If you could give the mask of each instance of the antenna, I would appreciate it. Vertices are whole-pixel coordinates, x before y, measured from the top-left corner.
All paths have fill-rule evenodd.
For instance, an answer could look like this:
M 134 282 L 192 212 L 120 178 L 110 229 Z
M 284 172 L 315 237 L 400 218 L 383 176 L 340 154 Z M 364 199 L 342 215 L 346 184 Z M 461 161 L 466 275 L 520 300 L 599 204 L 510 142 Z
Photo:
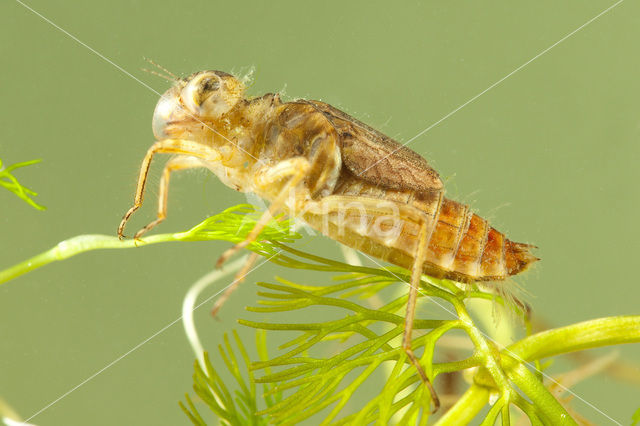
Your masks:
M 152 59 L 144 57 L 144 60 L 157 68 L 167 74 L 167 75 L 160 74 L 159 72 L 152 70 L 144 69 L 143 67 L 143 71 L 149 72 L 149 73 L 171 81 L 175 81 L 179 79 L 176 75 L 154 61 Z

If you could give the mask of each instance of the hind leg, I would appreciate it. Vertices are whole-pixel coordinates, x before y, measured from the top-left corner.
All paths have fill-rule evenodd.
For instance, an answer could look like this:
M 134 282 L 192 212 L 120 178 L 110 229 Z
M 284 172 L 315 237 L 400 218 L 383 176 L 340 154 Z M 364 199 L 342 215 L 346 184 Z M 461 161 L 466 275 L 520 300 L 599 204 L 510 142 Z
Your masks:
M 426 253 L 428 245 L 427 236 L 427 223 L 423 221 L 419 235 L 418 246 L 416 250 L 412 273 L 406 312 L 402 344 L 403 349 L 411 362 L 417 370 L 424 384 L 428 387 L 434 407 L 431 413 L 435 413 L 439 408 L 440 402 L 433 386 L 412 349 L 412 335 L 417 298 L 422 275 L 423 265 L 426 259 Z
M 435 215 L 431 216 L 412 206 L 374 198 L 347 196 L 328 196 L 307 207 L 306 212 L 325 217 L 328 213 L 341 213 L 345 214 L 352 211 L 368 218 L 378 218 L 385 216 L 418 224 L 420 227 L 412 265 L 410 287 L 405 318 L 402 346 L 409 360 L 416 369 L 422 381 L 429 390 L 433 404 L 433 412 L 437 411 L 440 405 L 439 399 L 421 364 L 412 349 L 412 334 L 415 316 L 415 310 L 423 269 L 427 256 L 427 251 L 433 232 L 438 221 L 438 215 L 443 194 L 439 192 L 438 205 L 435 209 Z M 370 223 L 361 220 L 362 234 L 368 238 L 375 237 L 369 234 Z

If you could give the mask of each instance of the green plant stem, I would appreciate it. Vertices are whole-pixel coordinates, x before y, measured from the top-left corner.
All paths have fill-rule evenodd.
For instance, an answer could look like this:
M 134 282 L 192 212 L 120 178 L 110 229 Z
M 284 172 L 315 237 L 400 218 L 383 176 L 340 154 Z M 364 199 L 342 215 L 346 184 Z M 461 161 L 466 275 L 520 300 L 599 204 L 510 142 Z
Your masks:
M 547 424 L 576 424 L 571 417 L 535 375 L 526 368 L 522 363 L 529 362 L 556 355 L 609 345 L 640 342 L 640 316 L 618 316 L 587 321 L 556 329 L 541 332 L 517 342 L 501 351 L 501 368 L 508 376 L 533 403 L 537 415 L 541 416 Z M 490 371 L 489 364 L 485 360 L 484 365 L 474 377 L 474 381 L 491 386 L 496 377 L 494 372 Z M 484 400 L 477 403 L 488 402 Z
M 611 345 L 640 342 L 640 315 L 634 316 L 619 316 L 602 318 L 579 323 L 538 333 L 523 339 L 511 345 L 502 351 L 503 355 L 511 358 L 511 362 L 531 361 L 570 352 Z
M 561 425 L 578 425 L 564 408 L 535 375 L 523 365 L 519 364 L 518 366 L 508 371 L 508 376 L 527 396 L 532 402 L 538 414 L 540 414 L 546 424 Z
M 238 243 L 244 240 L 246 236 L 253 228 L 259 216 L 250 205 L 238 205 L 206 219 L 188 231 L 176 233 L 150 235 L 140 239 L 133 239 L 119 240 L 116 236 L 98 235 L 80 235 L 61 242 L 49 250 L 0 272 L 0 284 L 10 280 L 32 270 L 56 261 L 67 259 L 83 252 L 100 249 L 118 249 L 139 247 L 156 243 L 176 241 L 191 241 L 222 240 Z M 300 236 L 290 233 L 287 220 L 280 222 L 273 220 L 260 234 L 258 240 L 249 244 L 248 249 L 263 253 L 273 248 L 267 244 L 263 244 L 262 240 L 291 242 Z
M 525 400 L 523 397 L 518 394 L 516 394 L 513 399 L 512 403 L 518 407 L 522 412 L 526 414 L 531 422 L 532 426 L 545 426 L 540 419 L 539 414 L 534 406 L 530 402 Z
M 176 234 L 161 234 L 145 237 L 144 240 L 134 240 L 130 239 L 121 241 L 117 237 L 104 235 L 81 235 L 62 241 L 52 248 L 44 252 L 4 270 L 0 271 L 0 285 L 33 270 L 56 261 L 61 261 L 84 252 L 101 249 L 118 249 L 139 247 L 151 244 L 170 241 L 178 241 L 184 238 L 184 233 L 178 233 Z
M 490 392 L 488 388 L 473 384 L 458 400 L 437 422 L 435 426 L 453 426 L 470 423 L 481 410 L 482 410 L 489 400 Z
M 494 426 L 496 420 L 498 416 L 506 406 L 508 410 L 509 404 L 503 399 L 505 398 L 501 398 L 494 403 L 485 417 L 480 426 Z M 504 417 L 503 422 L 504 424 Z
M 493 379 L 501 393 L 501 397 L 505 400 L 505 404 L 508 405 L 510 400 L 512 391 L 507 378 L 504 372 L 496 349 L 487 340 L 483 334 L 474 324 L 463 303 L 455 304 L 458 316 L 463 325 L 465 330 L 474 344 L 479 355 L 483 361 L 484 366 Z

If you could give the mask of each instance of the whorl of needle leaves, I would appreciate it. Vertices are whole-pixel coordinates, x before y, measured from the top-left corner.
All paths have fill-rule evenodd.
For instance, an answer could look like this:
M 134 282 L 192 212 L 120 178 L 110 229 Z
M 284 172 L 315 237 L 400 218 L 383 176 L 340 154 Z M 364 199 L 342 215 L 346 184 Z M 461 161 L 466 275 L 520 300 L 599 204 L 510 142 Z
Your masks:
M 4 167 L 1 158 L 0 161 L 0 185 L 12 192 L 31 206 L 39 210 L 45 210 L 46 208 L 32 200 L 31 196 L 37 196 L 36 192 L 19 183 L 17 179 L 13 176 L 12 171 L 19 168 L 39 163 L 41 160 L 38 159 L 14 164 L 9 166 Z
M 354 266 L 300 251 L 276 241 L 262 241 L 253 248 L 276 263 L 289 268 L 342 273 L 334 278 L 334 284 L 321 286 L 303 285 L 279 278 L 279 284 L 261 283 L 259 306 L 246 309 L 258 313 L 285 313 L 311 307 L 330 307 L 344 310 L 346 315 L 339 319 L 315 323 L 276 323 L 239 320 L 240 324 L 258 329 L 256 346 L 261 360 L 251 363 L 239 336 L 234 332 L 234 340 L 242 356 L 244 368 L 240 366 L 228 337 L 219 349 L 225 365 L 241 388 L 232 394 L 207 357 L 204 370 L 196 361 L 194 384 L 195 393 L 218 417 L 223 424 L 236 425 L 255 424 L 296 424 L 319 413 L 323 424 L 428 424 L 430 399 L 400 345 L 407 297 L 401 296 L 375 309 L 353 300 L 355 296 L 367 298 L 389 286 L 410 279 L 407 271 L 394 267 L 382 269 Z M 483 420 L 492 425 L 500 415 L 504 424 L 510 424 L 510 407 L 514 405 L 534 424 L 575 424 L 571 416 L 545 386 L 538 359 L 587 348 L 640 341 L 640 316 L 602 318 L 529 336 L 501 350 L 476 325 L 466 309 L 465 300 L 473 298 L 488 299 L 507 307 L 526 320 L 520 306 L 505 302 L 501 296 L 485 292 L 474 286 L 460 286 L 453 282 L 425 277 L 419 296 L 432 298 L 456 315 L 443 313 L 446 318 L 416 318 L 413 347 L 421 356 L 421 361 L 431 381 L 441 374 L 476 368 L 473 380 L 469 387 L 445 414 L 437 419 L 437 424 L 464 424 L 474 419 L 489 402 L 490 393 L 498 396 Z M 444 334 L 453 329 L 463 330 L 474 348 L 473 354 L 464 359 L 451 362 L 433 362 L 437 342 Z M 391 365 L 376 396 L 357 408 L 351 398 L 369 377 L 385 364 Z M 266 349 L 266 334 L 279 331 L 294 332 L 297 336 L 280 346 L 278 355 L 270 358 Z M 182 407 L 194 424 L 206 424 L 189 395 Z M 337 341 L 342 345 L 338 351 L 326 348 Z M 256 394 L 256 384 L 263 384 L 261 397 Z M 329 355 L 311 357 L 310 352 Z M 241 234 L 251 230 L 249 225 Z

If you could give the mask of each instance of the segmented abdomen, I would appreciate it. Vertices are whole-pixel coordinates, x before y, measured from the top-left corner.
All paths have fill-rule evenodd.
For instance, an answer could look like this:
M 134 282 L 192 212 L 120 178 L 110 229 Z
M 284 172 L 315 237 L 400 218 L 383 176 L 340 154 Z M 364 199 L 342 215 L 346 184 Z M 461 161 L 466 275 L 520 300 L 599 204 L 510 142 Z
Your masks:
M 522 271 L 530 264 L 538 259 L 529 252 L 532 246 L 525 244 L 512 242 L 501 233 L 489 225 L 487 221 L 470 211 L 469 206 L 444 198 L 440 206 L 439 213 L 434 212 L 437 218 L 437 222 L 429 243 L 427 255 L 427 261 L 435 267 L 443 270 L 439 275 L 450 277 L 459 281 L 474 281 L 503 280 Z
M 386 190 L 352 177 L 341 177 L 332 195 L 350 197 L 356 206 L 359 199 L 366 198 L 390 201 L 402 206 L 410 206 L 426 220 L 428 240 L 427 258 L 423 270 L 428 275 L 447 278 L 463 282 L 503 280 L 522 271 L 530 264 L 538 259 L 529 252 L 532 246 L 513 242 L 489 225 L 487 221 L 470 211 L 469 206 L 444 198 L 440 192 L 426 193 Z M 400 222 L 380 221 L 381 213 L 369 212 L 363 219 L 362 210 L 352 209 L 320 215 L 306 214 L 305 218 L 312 226 L 336 240 L 370 255 L 409 269 L 413 266 L 420 228 L 419 222 L 413 218 L 405 217 Z M 395 224 L 397 232 L 388 232 Z

